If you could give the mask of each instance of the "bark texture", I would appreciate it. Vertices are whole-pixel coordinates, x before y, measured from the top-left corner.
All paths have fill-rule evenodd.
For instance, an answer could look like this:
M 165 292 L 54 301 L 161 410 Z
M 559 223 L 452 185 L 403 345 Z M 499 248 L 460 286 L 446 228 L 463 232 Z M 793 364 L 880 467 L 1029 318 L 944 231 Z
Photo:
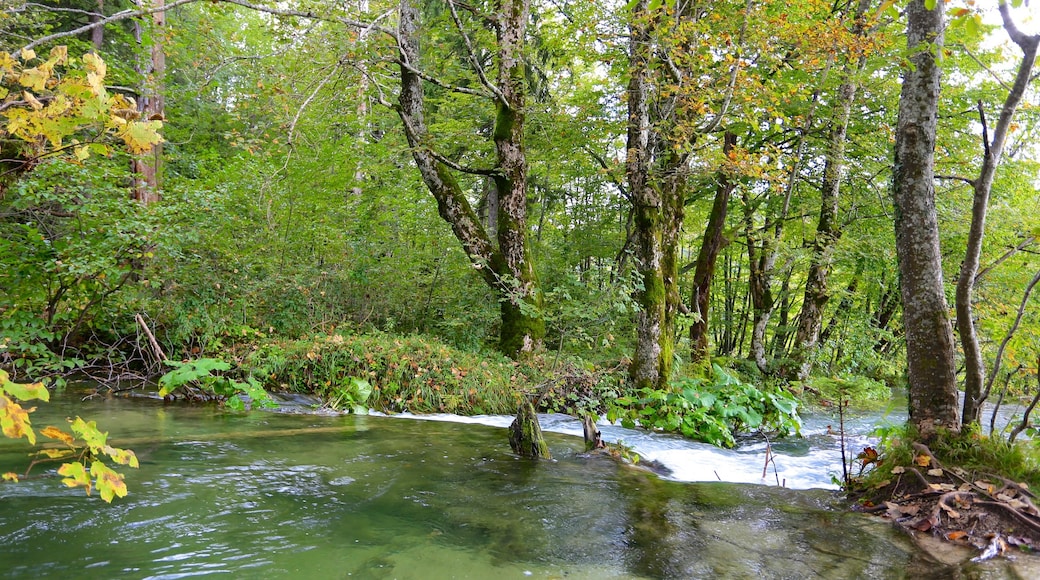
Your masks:
M 636 319 L 637 344 L 629 371 L 633 383 L 638 387 L 659 387 L 666 383 L 672 356 L 666 330 L 666 295 L 662 243 L 662 198 L 660 190 L 651 183 L 651 166 L 652 162 L 650 110 L 651 88 L 650 76 L 651 40 L 651 23 L 646 0 L 636 0 L 630 28 L 627 142 L 626 175 L 633 208 L 633 254 L 643 287 L 636 292 L 636 300 L 640 306 Z
M 716 194 L 697 258 L 692 284 L 691 309 L 695 315 L 695 319 L 690 328 L 691 360 L 695 362 L 707 361 L 710 355 L 708 340 L 708 319 L 710 304 L 711 286 L 719 253 L 728 242 L 724 236 L 724 232 L 729 201 L 736 184 L 729 177 L 727 171 L 723 169 L 717 172 L 717 183 Z M 736 144 L 736 135 L 727 131 L 724 136 L 723 153 L 728 156 Z
M 973 182 L 973 199 L 972 216 L 965 256 L 959 275 L 956 292 L 957 327 L 965 359 L 965 393 L 961 419 L 965 424 L 978 422 L 983 388 L 986 381 L 986 370 L 973 319 L 972 298 L 980 261 L 988 205 L 993 183 L 1013 117 L 1029 84 L 1036 59 L 1040 35 L 1029 36 L 1022 33 L 1012 21 L 1007 3 L 1002 2 L 999 6 L 1005 29 L 1023 53 L 1014 82 L 1004 103 L 990 143 L 983 107 L 980 101 L 979 111 L 984 128 L 983 136 L 984 156 L 979 175 Z
M 907 9 L 908 24 L 907 34 L 912 66 L 906 68 L 900 97 L 895 141 L 894 188 L 896 245 L 900 276 L 906 340 L 908 367 L 910 421 L 924 441 L 934 438 L 938 428 L 959 429 L 953 337 L 944 290 L 934 190 L 934 156 L 938 102 L 940 91 L 940 58 L 943 42 L 943 2 L 937 2 L 935 9 L 927 10 L 923 0 L 912 0 Z
M 523 145 L 523 108 L 525 99 L 523 69 L 521 55 L 529 9 L 529 0 L 501 1 L 496 21 L 499 53 L 499 67 L 494 135 L 498 166 L 493 177 L 500 202 L 497 229 L 497 246 L 492 240 L 448 167 L 438 159 L 430 147 L 428 131 L 424 119 L 423 80 L 419 74 L 420 52 L 418 36 L 420 17 L 418 8 L 409 0 L 401 0 L 398 29 L 401 88 L 397 110 L 402 120 L 413 158 L 426 185 L 437 201 L 439 214 L 449 225 L 473 264 L 488 285 L 499 295 L 501 307 L 500 349 L 510 357 L 521 358 L 540 348 L 545 332 L 544 320 L 541 316 L 542 299 L 527 243 L 526 206 L 527 166 Z
M 151 44 L 146 65 L 141 67 L 142 84 L 138 99 L 138 108 L 143 119 L 160 120 L 164 118 L 164 81 L 166 65 L 162 37 L 165 33 L 165 12 L 160 10 L 152 14 Z M 133 195 L 136 200 L 145 204 L 156 203 L 160 198 L 159 176 L 161 171 L 162 151 L 162 143 L 154 145 L 146 152 L 135 157 L 132 161 L 132 170 L 136 174 Z M 141 8 L 162 8 L 166 0 L 137 0 Z M 135 29 L 136 41 L 142 42 L 141 31 L 139 25 Z M 99 26 L 95 31 L 103 29 Z

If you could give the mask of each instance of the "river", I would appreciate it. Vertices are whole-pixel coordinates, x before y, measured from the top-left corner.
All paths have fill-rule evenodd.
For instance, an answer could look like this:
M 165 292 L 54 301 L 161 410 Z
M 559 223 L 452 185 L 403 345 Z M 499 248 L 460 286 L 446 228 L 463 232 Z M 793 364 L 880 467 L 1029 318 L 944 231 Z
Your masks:
M 751 441 L 728 452 L 670 437 L 604 426 L 604 433 L 669 466 L 672 474 L 664 478 L 584 455 L 577 422 L 558 416 L 542 416 L 554 461 L 520 460 L 510 452 L 502 426 L 508 417 L 461 418 L 440 416 L 437 421 L 372 416 L 304 414 L 305 405 L 286 403 L 279 412 L 225 413 L 210 406 L 168 405 L 154 399 L 82 398 L 83 392 L 70 389 L 31 415 L 36 430 L 78 415 L 97 421 L 115 444 L 134 448 L 141 461 L 141 469 L 123 469 L 131 494 L 109 505 L 79 489 L 65 489 L 54 476 L 0 485 L 0 576 L 8 578 L 176 578 L 215 575 L 238 578 L 494 579 L 527 578 L 1003 578 L 1040 576 L 1036 561 L 967 563 L 968 551 L 938 559 L 886 522 L 851 512 L 830 487 L 836 445 L 823 417 L 808 421 L 804 439 L 774 444 L 776 472 L 771 466 L 763 482 L 764 441 Z M 25 442 L 1 440 L 0 471 L 23 471 L 27 463 Z

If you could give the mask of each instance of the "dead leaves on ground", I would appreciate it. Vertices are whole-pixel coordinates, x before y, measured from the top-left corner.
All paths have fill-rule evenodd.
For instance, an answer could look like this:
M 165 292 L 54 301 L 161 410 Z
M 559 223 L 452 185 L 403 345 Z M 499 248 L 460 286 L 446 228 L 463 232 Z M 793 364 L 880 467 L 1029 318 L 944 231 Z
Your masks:
M 1036 504 L 1036 497 L 1025 484 L 1010 481 L 994 476 L 972 476 L 958 468 L 947 469 L 940 465 L 930 453 L 922 452 L 915 455 L 912 465 L 891 467 L 891 476 L 878 491 L 891 495 L 877 506 L 865 505 L 867 510 L 892 520 L 907 529 L 938 535 L 951 542 L 980 549 L 979 561 L 1001 555 L 1009 546 L 1032 551 L 1040 550 L 1040 512 Z

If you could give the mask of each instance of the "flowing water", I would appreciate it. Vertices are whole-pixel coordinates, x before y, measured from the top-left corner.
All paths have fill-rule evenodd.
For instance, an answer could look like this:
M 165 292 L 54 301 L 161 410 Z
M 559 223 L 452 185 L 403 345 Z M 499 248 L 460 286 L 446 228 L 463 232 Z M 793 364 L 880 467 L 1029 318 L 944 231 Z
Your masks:
M 625 467 L 609 459 L 583 455 L 581 439 L 561 432 L 546 435 L 555 460 L 538 462 L 518 459 L 510 453 L 504 431 L 496 426 L 369 416 L 258 412 L 237 414 L 146 399 L 90 399 L 70 390 L 31 415 L 37 429 L 81 414 L 111 432 L 111 443 L 133 448 L 141 459 L 141 469 L 124 469 L 131 495 L 107 504 L 51 477 L 0 485 L 0 578 L 175 578 L 219 574 L 236 578 L 505 579 L 516 578 L 1005 578 L 1040 571 L 1035 562 L 964 564 L 967 552 L 942 564 L 888 524 L 849 511 L 829 487 L 836 446 L 821 420 L 810 424 L 807 439 L 774 444 L 775 467 L 761 484 L 765 442 L 754 441 L 735 451 L 723 451 L 677 439 L 606 427 L 605 432 L 673 469 L 668 479 Z M 27 462 L 24 443 L 0 440 L 0 472 L 25 470 Z M 542 417 L 548 430 L 575 433 L 579 426 L 568 418 Z M 508 418 L 487 417 L 474 420 L 499 426 Z M 283 411 L 301 410 L 299 404 L 285 404 Z

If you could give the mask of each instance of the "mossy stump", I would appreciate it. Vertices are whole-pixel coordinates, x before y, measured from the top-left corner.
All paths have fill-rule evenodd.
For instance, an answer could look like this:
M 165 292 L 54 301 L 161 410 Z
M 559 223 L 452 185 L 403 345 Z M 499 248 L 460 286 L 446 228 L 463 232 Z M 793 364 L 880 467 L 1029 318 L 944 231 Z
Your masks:
M 548 447 L 543 437 L 536 413 L 530 400 L 525 399 L 519 406 L 517 414 L 509 429 L 509 439 L 510 445 L 514 452 L 524 457 L 551 459 Z

